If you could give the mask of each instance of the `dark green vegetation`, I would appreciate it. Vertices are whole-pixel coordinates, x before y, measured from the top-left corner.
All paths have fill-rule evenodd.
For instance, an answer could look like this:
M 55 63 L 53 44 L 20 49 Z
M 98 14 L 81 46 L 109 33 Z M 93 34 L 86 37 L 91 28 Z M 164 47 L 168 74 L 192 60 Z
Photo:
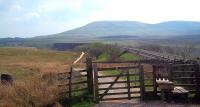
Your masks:
M 114 44 L 108 44 L 96 43 L 92 43 L 94 44 L 89 44 L 77 47 L 77 50 L 86 52 L 91 56 L 102 61 L 108 60 L 112 61 L 110 60 L 117 60 L 117 58 L 119 58 L 122 53 L 123 55 L 123 52 L 117 44 L 113 45 Z
M 89 101 L 86 100 L 82 101 L 71 106 L 74 107 L 93 107 L 95 105 L 94 102 L 93 102 L 89 100 L 87 100 Z

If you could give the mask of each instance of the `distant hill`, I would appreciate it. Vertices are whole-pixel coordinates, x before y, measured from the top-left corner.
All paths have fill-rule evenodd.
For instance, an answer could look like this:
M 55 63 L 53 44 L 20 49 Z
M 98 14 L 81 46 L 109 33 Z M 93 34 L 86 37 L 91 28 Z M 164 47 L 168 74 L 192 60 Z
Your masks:
M 96 21 L 98 22 L 93 22 L 81 27 L 55 34 L 43 36 L 39 36 L 31 38 L 27 38 L 25 43 L 23 38 L 23 42 L 26 44 L 35 43 L 40 43 L 44 44 L 55 43 L 77 42 L 86 42 L 90 41 L 107 40 L 125 39 L 144 38 L 146 39 L 151 38 L 170 38 L 177 37 L 181 38 L 183 36 L 185 37 L 193 35 L 191 36 L 195 38 L 200 38 L 200 22 L 184 21 L 171 21 L 154 24 L 149 24 L 140 22 L 132 21 Z
M 157 36 L 163 37 L 168 36 L 166 37 L 185 35 L 199 35 L 200 33 L 200 22 L 182 21 L 170 21 L 161 23 L 153 24 L 149 24 L 133 21 L 96 21 L 98 22 L 93 22 L 81 27 L 71 30 L 67 31 L 57 34 L 40 37 L 45 38 L 73 38 L 78 37 L 82 38 L 87 37 L 93 37 L 91 38 L 98 37 L 106 36 L 127 35 L 131 35 L 145 37 L 152 36 L 150 37 Z

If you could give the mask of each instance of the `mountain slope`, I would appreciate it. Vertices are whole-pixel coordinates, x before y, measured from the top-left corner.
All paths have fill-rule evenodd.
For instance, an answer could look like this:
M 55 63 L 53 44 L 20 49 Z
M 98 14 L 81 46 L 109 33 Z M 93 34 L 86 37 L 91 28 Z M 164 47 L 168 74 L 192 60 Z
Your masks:
M 23 43 L 30 44 L 36 44 L 41 43 L 46 45 L 54 43 L 76 42 L 86 42 L 90 41 L 107 40 L 105 39 L 111 40 L 115 40 L 119 38 L 122 39 L 124 34 L 124 39 L 145 38 L 145 39 L 152 38 L 167 38 L 180 37 L 178 38 L 191 36 L 195 38 L 191 38 L 193 39 L 200 38 L 200 22 L 184 21 L 171 21 L 154 24 L 148 24 L 140 22 L 132 21 L 96 21 L 98 22 L 93 22 L 81 27 L 71 30 L 67 31 L 57 34 L 42 36 L 35 37 L 31 38 L 23 39 Z
M 96 22 L 93 22 L 86 25 L 82 27 L 77 28 L 72 30 L 67 31 L 51 36 L 82 36 L 97 37 L 104 36 L 123 35 L 127 35 L 146 36 L 155 36 L 153 35 L 160 36 L 169 36 L 188 35 L 195 35 L 200 34 L 200 22 L 180 21 L 172 21 L 155 24 L 148 24 L 139 22 L 131 21 L 100 21 Z

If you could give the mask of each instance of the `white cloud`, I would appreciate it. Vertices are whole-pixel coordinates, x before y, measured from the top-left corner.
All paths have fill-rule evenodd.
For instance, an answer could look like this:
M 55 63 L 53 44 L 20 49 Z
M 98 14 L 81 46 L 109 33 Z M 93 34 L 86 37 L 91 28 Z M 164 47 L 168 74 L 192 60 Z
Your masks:
M 25 13 L 24 18 L 28 20 L 32 18 L 40 18 L 40 14 L 36 12 L 31 12 L 26 14 Z
M 26 21 L 24 20 L 29 21 L 32 19 L 39 19 L 40 18 L 40 14 L 36 12 L 31 12 L 27 13 L 21 16 L 12 18 L 13 21 Z
M 57 11 L 65 9 L 76 10 L 80 10 L 82 6 L 83 2 L 83 0 L 49 0 L 49 1 L 43 4 L 38 6 L 38 12 L 43 13 L 48 12 Z
M 174 20 L 183 20 L 200 21 L 200 14 L 198 14 L 199 9 L 200 11 L 200 5 L 199 7 L 200 1 L 198 0 L 97 0 L 99 4 L 102 8 L 102 10 L 98 12 L 92 14 L 90 18 L 92 20 L 132 20 L 146 22 L 151 23 L 155 23 L 163 21 Z
M 17 4 L 15 4 L 11 6 L 11 10 L 14 11 L 21 11 L 22 9 L 21 5 Z

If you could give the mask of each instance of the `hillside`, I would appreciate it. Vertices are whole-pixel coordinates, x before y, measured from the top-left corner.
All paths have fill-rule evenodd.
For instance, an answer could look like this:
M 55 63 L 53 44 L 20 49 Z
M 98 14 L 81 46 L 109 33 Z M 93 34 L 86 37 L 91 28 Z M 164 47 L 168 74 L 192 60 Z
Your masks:
M 78 37 L 82 38 L 87 37 L 93 37 L 91 38 L 98 37 L 107 36 L 126 35 L 130 35 L 143 37 L 154 36 L 171 36 L 190 35 L 196 35 L 200 34 L 200 22 L 180 21 L 173 21 L 165 22 L 154 24 L 148 24 L 140 22 L 132 21 L 96 21 L 98 22 L 93 22 L 81 27 L 71 30 L 67 31 L 57 34 L 40 37 L 35 37 L 38 38 L 59 38 L 70 37 L 68 38 Z
M 13 46 L 17 45 L 24 46 L 22 45 L 28 46 L 47 47 L 55 43 L 79 42 L 86 42 L 109 41 L 131 40 L 138 39 L 154 39 L 173 38 L 173 40 L 177 38 L 178 36 L 179 40 L 183 37 L 185 38 L 193 36 L 192 37 L 191 39 L 197 40 L 198 39 L 199 41 L 200 29 L 200 22 L 184 21 L 171 21 L 154 24 L 149 24 L 140 22 L 132 21 L 96 21 L 98 22 L 93 22 L 81 27 L 55 34 L 43 36 L 39 36 L 31 38 L 14 38 L 0 39 L 0 46 L 9 46 L 9 45 Z

